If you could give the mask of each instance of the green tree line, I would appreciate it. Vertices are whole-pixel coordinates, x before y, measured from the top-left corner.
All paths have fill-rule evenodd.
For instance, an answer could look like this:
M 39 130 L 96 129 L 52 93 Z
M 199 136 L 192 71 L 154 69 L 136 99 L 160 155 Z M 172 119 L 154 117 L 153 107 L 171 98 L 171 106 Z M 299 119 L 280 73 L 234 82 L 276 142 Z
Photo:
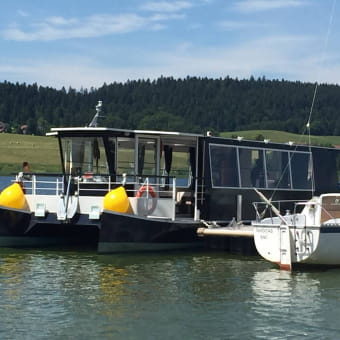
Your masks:
M 273 129 L 296 133 L 301 133 L 305 126 L 309 116 L 316 84 L 281 80 L 268 80 L 264 78 L 239 80 L 228 77 L 217 79 L 190 77 L 183 79 L 175 79 L 171 77 L 161 77 L 155 80 L 136 80 L 119 83 L 104 84 L 99 88 L 84 89 L 76 90 L 72 88 L 58 90 L 51 87 L 43 87 L 36 84 L 24 84 L 5 82 L 0 83 L 0 121 L 8 125 L 7 132 L 20 132 L 23 125 L 27 125 L 27 134 L 44 135 L 52 127 L 87 126 L 95 113 L 95 106 L 98 100 L 103 100 L 103 116 L 99 121 L 100 126 L 131 129 L 171 130 L 203 133 L 208 130 L 215 132 L 266 129 Z M 340 103 L 340 89 L 338 85 L 320 84 L 318 90 L 312 114 L 311 133 L 315 135 L 340 135 L 340 121 L 339 117 Z

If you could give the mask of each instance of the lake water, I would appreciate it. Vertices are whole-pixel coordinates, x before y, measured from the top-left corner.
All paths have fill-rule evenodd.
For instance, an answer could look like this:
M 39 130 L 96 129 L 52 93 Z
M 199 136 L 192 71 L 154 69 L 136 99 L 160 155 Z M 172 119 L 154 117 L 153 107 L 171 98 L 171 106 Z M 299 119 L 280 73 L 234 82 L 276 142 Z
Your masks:
M 224 253 L 178 253 L 134 255 L 99 255 L 93 252 L 79 251 L 21 250 L 1 249 L 0 254 L 0 339 L 290 339 L 337 339 L 340 333 L 339 319 L 340 305 L 340 270 L 289 273 L 281 271 L 257 257 L 232 256 Z
M 340 310 L 340 269 L 320 270 L 290 273 L 281 271 L 257 256 L 250 257 L 233 255 L 222 252 L 197 252 L 103 255 L 87 250 L 19 250 L 2 248 L 0 252 L 0 339 L 295 339 L 338 339 L 340 332 L 339 318 Z

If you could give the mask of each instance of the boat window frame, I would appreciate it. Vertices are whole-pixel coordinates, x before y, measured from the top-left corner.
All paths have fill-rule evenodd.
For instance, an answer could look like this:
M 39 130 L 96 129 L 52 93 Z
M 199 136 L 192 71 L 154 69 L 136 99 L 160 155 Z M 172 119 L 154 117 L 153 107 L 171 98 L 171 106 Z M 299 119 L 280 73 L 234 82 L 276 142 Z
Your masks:
M 65 175 L 72 174 L 72 176 L 83 176 L 88 173 L 95 174 L 99 176 L 109 176 L 109 168 L 107 151 L 106 147 L 105 136 L 94 136 L 72 135 L 65 135 L 63 136 L 59 136 L 59 146 L 62 164 L 63 172 Z M 94 171 L 94 159 L 95 161 L 94 152 L 94 142 L 96 141 L 99 154 L 98 160 L 101 159 L 99 164 L 97 166 L 97 171 Z M 76 146 L 82 148 L 82 157 L 78 162 L 74 159 Z M 86 171 L 85 167 L 89 167 Z M 105 172 L 101 169 L 106 169 Z
M 195 179 L 194 173 L 197 173 L 197 146 L 193 147 L 193 146 L 180 143 L 171 143 L 167 144 L 173 149 L 172 163 L 176 157 L 174 154 L 176 153 L 185 155 L 187 163 L 187 169 L 176 169 L 172 168 L 171 170 L 170 177 L 176 177 L 176 188 L 188 189 L 192 186 Z M 190 149 L 194 147 L 195 153 L 195 169 L 192 169 L 190 159 Z M 186 173 L 183 177 L 185 181 L 184 185 L 181 180 L 183 175 L 174 173 L 173 174 L 174 170 L 180 170 Z M 162 161 L 160 158 L 160 169 L 161 177 L 164 176 L 165 170 L 162 166 Z M 173 185 L 170 183 L 170 188 Z M 162 178 L 163 181 L 166 178 Z
M 293 190 L 303 190 L 301 191 L 309 190 L 314 191 L 315 185 L 315 177 L 314 168 L 313 153 L 311 152 L 303 152 L 309 156 L 308 158 L 307 173 L 309 172 L 309 167 L 311 163 L 312 165 L 312 173 L 307 175 L 310 176 L 310 180 L 311 182 L 310 187 L 306 188 L 296 189 Z M 293 157 L 294 156 L 290 157 L 290 167 L 291 167 L 293 162 L 291 161 L 295 158 Z M 292 179 L 291 177 L 292 182 L 292 186 L 294 186 L 294 177 L 292 172 Z M 294 151 L 294 153 L 300 152 L 298 151 Z M 293 151 L 290 152 L 293 153 Z
M 117 175 L 120 176 L 124 174 L 125 174 L 131 179 L 129 180 L 133 180 L 136 174 L 135 169 L 136 169 L 135 158 L 136 151 L 135 146 L 136 148 L 135 142 L 135 138 L 133 137 L 125 137 L 117 136 L 116 139 L 116 162 L 115 166 Z M 120 152 L 121 149 L 119 143 L 121 142 L 131 142 L 132 147 L 131 150 L 133 150 L 133 163 L 134 161 L 133 168 L 133 174 L 124 171 L 120 172 L 118 171 L 121 163 Z
M 259 159 L 258 157 L 257 160 L 261 160 L 262 165 L 261 166 L 263 173 L 263 181 L 267 182 L 266 181 L 267 171 L 266 164 L 265 155 L 264 157 L 265 152 L 262 148 L 258 148 L 241 146 L 234 146 L 238 148 L 238 152 L 237 152 L 239 159 L 239 165 L 240 181 L 239 179 L 240 184 L 239 188 L 253 188 L 253 186 L 250 186 L 242 185 L 242 178 L 241 173 L 242 175 L 241 167 L 241 163 L 240 150 L 243 150 L 258 151 L 259 155 Z M 250 173 L 254 167 L 252 167 L 254 166 L 250 167 Z M 251 178 L 251 173 L 250 176 Z
M 136 134 L 135 137 L 135 155 L 134 153 L 135 161 L 135 174 L 139 176 L 148 177 L 159 176 L 160 170 L 160 144 L 161 146 L 160 140 L 160 136 L 155 135 L 143 134 Z M 155 146 L 156 150 L 156 156 L 155 154 L 156 159 L 155 166 L 155 174 L 151 175 L 146 175 L 140 174 L 138 173 L 139 163 L 139 149 L 140 141 L 141 139 L 150 140 L 155 140 L 156 142 Z
M 292 180 L 291 161 L 291 150 L 275 149 L 269 148 L 265 148 L 264 152 L 265 172 L 266 185 L 266 189 L 281 189 L 292 190 L 293 186 Z M 270 164 L 268 161 L 267 151 L 272 152 L 278 152 L 285 153 L 287 158 L 287 161 L 284 168 L 280 169 L 281 170 L 278 184 L 279 183 L 283 180 L 285 167 L 288 165 L 288 172 L 287 176 L 289 181 L 286 187 L 276 185 L 272 186 L 269 184 L 269 180 L 268 173 L 269 173 L 268 168 Z M 310 153 L 308 152 L 302 152 L 308 154 Z M 281 156 L 281 164 L 282 162 L 282 154 Z M 294 152 L 298 154 L 298 151 Z
M 237 146 L 225 144 L 211 143 L 209 143 L 209 154 L 210 172 L 210 176 L 211 184 L 212 188 L 219 188 L 217 189 L 223 188 L 221 189 L 228 188 L 240 188 L 240 182 L 239 171 L 238 169 L 240 168 L 238 163 L 239 161 L 238 155 L 237 157 L 238 151 Z M 238 181 L 238 186 L 232 186 L 214 185 L 212 159 L 211 155 L 212 157 L 211 147 L 216 147 L 227 148 L 231 148 L 235 149 L 236 162 L 238 167 L 235 172 L 238 174 L 237 183 Z
M 313 155 L 311 151 L 306 151 L 283 149 L 279 149 L 268 147 L 269 148 L 263 147 L 248 146 L 238 145 L 234 145 L 214 143 L 209 143 L 209 157 L 210 173 L 211 187 L 214 189 L 253 189 L 253 186 L 242 186 L 241 170 L 240 163 L 240 159 L 239 150 L 242 149 L 255 150 L 262 151 L 263 155 L 263 161 L 265 181 L 265 186 L 259 186 L 256 188 L 269 190 L 292 191 L 304 191 L 308 190 L 312 191 L 314 186 L 314 166 L 312 172 L 312 182 L 310 187 L 306 188 L 295 188 L 293 184 L 293 179 L 292 164 L 291 160 L 294 154 L 301 154 L 308 155 L 313 165 Z M 216 147 L 231 148 L 236 149 L 236 162 L 238 178 L 237 181 L 239 186 L 230 186 L 214 185 L 211 147 Z M 286 153 L 288 158 L 288 163 L 287 161 L 289 172 L 288 176 L 290 183 L 290 187 L 285 188 L 281 187 L 269 187 L 268 184 L 267 168 L 266 151 L 282 152 Z

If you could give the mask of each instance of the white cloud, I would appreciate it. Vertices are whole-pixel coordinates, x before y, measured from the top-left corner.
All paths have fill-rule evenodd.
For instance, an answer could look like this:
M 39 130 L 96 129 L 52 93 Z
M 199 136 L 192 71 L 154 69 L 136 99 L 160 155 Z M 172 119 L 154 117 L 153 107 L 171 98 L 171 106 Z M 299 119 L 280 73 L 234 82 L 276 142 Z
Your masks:
M 74 18 L 68 19 L 58 16 L 54 16 L 46 19 L 45 22 L 52 25 L 58 25 L 62 26 L 67 25 L 73 25 L 78 23 L 78 20 Z
M 118 15 L 114 16 L 110 15 L 95 15 L 82 20 L 73 18 L 74 19 L 67 19 L 60 17 L 52 17 L 48 18 L 43 21 L 31 26 L 31 30 L 27 29 L 22 29 L 16 26 L 10 27 L 2 32 L 2 36 L 6 39 L 20 41 L 32 41 L 39 40 L 46 41 L 62 39 L 79 38 L 86 38 L 102 36 L 113 34 L 131 32 L 147 26 L 148 19 L 134 14 L 126 14 L 124 15 Z
M 185 17 L 185 15 L 183 14 L 160 14 L 158 13 L 153 15 L 148 19 L 151 21 L 164 21 L 173 20 L 184 19 Z
M 81 19 L 79 18 L 67 18 L 56 16 L 49 17 L 39 22 L 35 22 L 28 27 L 23 28 L 17 25 L 13 25 L 4 30 L 0 33 L 2 37 L 8 40 L 23 41 L 49 41 L 62 39 L 85 38 L 90 38 L 115 34 L 127 33 L 137 31 L 141 29 L 152 30 L 159 30 L 165 28 L 164 22 L 174 20 L 180 20 L 185 18 L 184 14 L 176 13 L 155 13 L 148 17 L 127 13 L 128 14 L 112 15 L 100 14 Z
M 192 3 L 188 1 L 152 1 L 146 3 L 141 6 L 141 9 L 149 11 L 158 12 L 176 12 L 193 7 Z
M 158 66 L 159 73 L 165 76 L 182 77 L 189 75 L 193 76 L 222 77 L 228 76 L 242 78 L 248 78 L 252 75 L 256 77 L 266 76 L 268 78 L 284 78 L 288 80 L 314 81 L 334 83 L 337 83 L 340 75 L 340 64 L 333 60 L 323 64 L 321 56 L 310 56 L 310 48 L 315 43 L 310 37 L 282 36 L 274 36 L 241 44 L 237 46 L 218 47 L 207 49 L 208 48 L 201 49 L 188 45 L 184 48 L 182 44 L 180 48 L 170 53 L 156 56 L 158 60 L 162 60 L 163 64 Z M 157 65 L 156 60 L 153 64 Z
M 264 23 L 244 21 L 234 21 L 227 20 L 217 23 L 217 25 L 222 29 L 231 31 L 234 30 L 245 29 L 249 28 L 268 27 L 268 24 Z
M 155 24 L 151 26 L 153 27 L 149 28 L 153 31 L 159 31 L 164 30 L 168 27 L 166 25 L 158 23 Z
M 136 58 L 118 67 L 106 66 L 98 58 L 62 56 L 55 60 L 51 58 L 23 61 L 18 59 L 0 66 L 0 73 L 7 81 L 37 83 L 44 86 L 52 86 L 58 88 L 71 86 L 78 89 L 82 86 L 86 88 L 95 87 L 100 87 L 103 83 L 122 82 L 135 79 L 155 79 L 161 76 L 171 76 L 177 78 L 184 78 L 188 76 L 197 76 L 218 78 L 228 76 L 240 78 L 259 77 L 264 76 L 268 79 L 274 78 L 315 82 L 338 83 L 340 78 L 340 66 L 337 60 L 329 55 L 324 59 L 316 54 L 310 55 L 311 46 L 315 46 L 315 41 L 309 37 L 283 36 L 273 36 L 265 38 L 230 46 L 218 46 L 207 48 L 199 48 L 191 43 L 183 44 L 164 52 L 154 51 L 142 55 L 135 52 Z
M 298 7 L 302 6 L 306 4 L 306 2 L 302 0 L 244 0 L 237 2 L 234 6 L 238 11 L 243 12 L 263 11 L 283 8 L 294 7 Z

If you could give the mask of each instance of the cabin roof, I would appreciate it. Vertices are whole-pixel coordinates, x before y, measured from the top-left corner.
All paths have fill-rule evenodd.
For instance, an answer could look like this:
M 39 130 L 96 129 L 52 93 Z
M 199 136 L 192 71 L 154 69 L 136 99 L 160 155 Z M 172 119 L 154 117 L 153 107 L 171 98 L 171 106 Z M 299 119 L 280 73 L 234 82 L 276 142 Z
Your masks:
M 268 140 L 258 140 L 239 138 L 224 137 L 214 136 L 209 137 L 205 137 L 209 140 L 209 143 L 214 143 L 219 144 L 225 142 L 229 145 L 262 148 L 271 149 L 269 148 L 278 149 L 288 149 L 292 151 L 297 150 L 295 151 L 301 150 L 305 151 L 312 150 L 328 150 L 333 151 L 340 152 L 340 148 L 329 146 L 311 145 L 303 144 L 288 142 L 276 142 Z
M 336 148 L 322 146 L 308 145 L 288 143 L 281 143 L 273 142 L 268 140 L 264 141 L 252 140 L 213 136 L 208 136 L 201 134 L 186 133 L 173 131 L 142 130 L 137 130 L 121 129 L 101 127 L 65 127 L 61 128 L 51 128 L 50 132 L 46 133 L 47 136 L 68 136 L 66 137 L 87 136 L 91 137 L 100 136 L 111 136 L 133 138 L 137 135 L 154 136 L 173 141 L 177 139 L 183 142 L 187 142 L 191 141 L 190 144 L 194 142 L 198 138 L 204 137 L 209 143 L 224 144 L 239 146 L 256 147 L 280 149 L 301 150 L 305 151 L 309 149 L 317 150 L 318 149 L 327 149 L 340 152 L 340 149 Z
M 65 128 L 51 128 L 51 132 L 46 133 L 47 136 L 68 135 L 72 135 L 73 132 L 75 135 L 82 134 L 86 134 L 93 135 L 97 133 L 101 135 L 105 134 L 110 135 L 115 135 L 132 136 L 136 134 L 144 135 L 165 136 L 192 137 L 196 138 L 201 137 L 204 135 L 198 134 L 187 133 L 168 131 L 144 130 L 136 130 L 120 129 L 100 127 L 67 127 Z

